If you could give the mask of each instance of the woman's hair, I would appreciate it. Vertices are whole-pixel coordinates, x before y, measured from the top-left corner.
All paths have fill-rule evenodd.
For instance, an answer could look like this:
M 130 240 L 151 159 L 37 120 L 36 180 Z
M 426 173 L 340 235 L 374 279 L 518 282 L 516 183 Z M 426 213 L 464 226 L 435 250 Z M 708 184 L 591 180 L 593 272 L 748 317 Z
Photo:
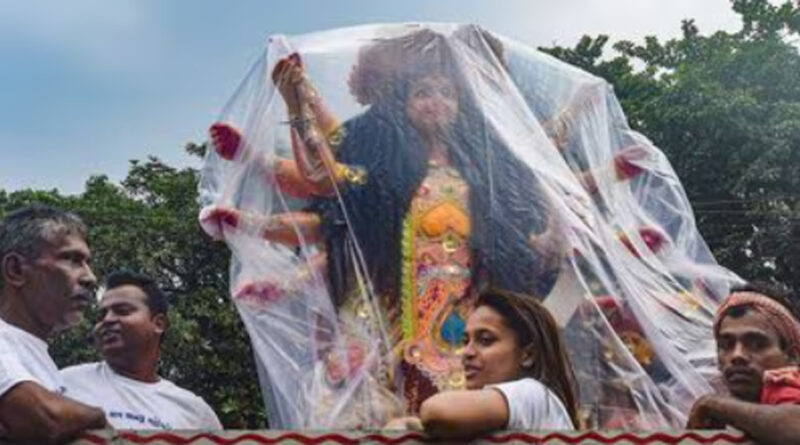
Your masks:
M 512 153 L 486 119 L 457 62 L 459 56 L 446 36 L 425 30 L 397 39 L 382 41 L 361 53 L 361 58 L 376 57 L 376 48 L 389 55 L 394 47 L 405 55 L 401 65 L 390 75 L 378 75 L 364 68 L 356 70 L 350 85 L 370 85 L 370 108 L 344 124 L 347 135 L 338 150 L 337 161 L 364 168 L 368 173 L 367 184 L 349 187 L 343 195 L 344 209 L 336 199 L 319 199 L 311 207 L 323 215 L 323 230 L 327 243 L 329 278 L 334 301 L 341 302 L 352 285 L 348 280 L 354 267 L 348 223 L 364 256 L 368 276 L 377 295 L 396 296 L 400 291 L 404 221 L 415 193 L 428 173 L 428 153 L 419 133 L 405 113 L 409 89 L 414 81 L 428 75 L 438 74 L 452 78 L 458 90 L 459 108 L 456 120 L 445 139 L 452 164 L 469 186 L 469 210 L 472 226 L 469 242 L 472 254 L 473 288 L 490 286 L 542 296 L 547 294 L 555 281 L 558 271 L 551 268 L 549 258 L 529 245 L 529 235 L 545 231 L 551 207 L 531 169 Z M 371 63 L 361 60 L 357 67 L 379 67 L 379 62 Z M 385 85 L 386 79 L 391 79 L 391 87 L 373 85 Z
M 502 316 L 505 322 L 515 334 L 517 343 L 520 348 L 531 348 L 534 360 L 532 366 L 524 369 L 525 374 L 541 382 L 556 394 L 565 406 L 574 425 L 578 426 L 577 405 L 577 390 L 574 374 L 556 321 L 547 309 L 533 297 L 501 290 L 487 290 L 480 294 L 475 307 L 485 306 L 491 308 Z

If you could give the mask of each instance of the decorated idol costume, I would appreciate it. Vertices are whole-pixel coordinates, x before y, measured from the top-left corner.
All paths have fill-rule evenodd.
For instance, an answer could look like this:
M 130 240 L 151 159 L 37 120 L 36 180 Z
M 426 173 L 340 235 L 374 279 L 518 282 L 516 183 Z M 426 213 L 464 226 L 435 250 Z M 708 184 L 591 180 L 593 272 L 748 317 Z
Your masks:
M 438 391 L 464 387 L 460 353 L 465 322 L 476 293 L 487 286 L 510 290 L 543 300 L 565 327 L 584 393 L 586 424 L 602 425 L 625 415 L 626 425 L 656 427 L 681 423 L 681 409 L 708 388 L 706 368 L 713 369 L 713 346 L 697 340 L 709 333 L 716 289 L 724 290 L 734 277 L 714 264 L 697 232 L 678 181 L 658 150 L 628 128 L 605 82 L 473 26 L 365 26 L 289 39 L 279 36 L 270 39 L 270 46 L 211 131 L 213 150 L 207 155 L 200 188 L 204 208 L 199 219 L 208 233 L 226 241 L 233 252 L 232 295 L 252 337 L 272 424 L 281 427 L 379 427 L 391 416 L 415 412 L 423 399 Z M 613 324 L 611 310 L 632 322 Z M 631 383 L 617 391 L 620 380 Z

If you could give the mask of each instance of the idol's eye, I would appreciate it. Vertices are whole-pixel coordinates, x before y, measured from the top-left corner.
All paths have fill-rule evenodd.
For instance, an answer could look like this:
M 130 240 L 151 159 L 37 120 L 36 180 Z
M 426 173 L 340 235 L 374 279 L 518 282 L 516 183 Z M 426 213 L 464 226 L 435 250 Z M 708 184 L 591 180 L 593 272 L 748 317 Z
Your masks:
M 444 97 L 447 98 L 451 98 L 455 97 L 455 91 L 453 87 L 451 86 L 444 86 L 439 89 L 439 93 Z
M 414 92 L 414 97 L 417 98 L 427 98 L 431 96 L 431 89 L 428 87 L 421 87 Z

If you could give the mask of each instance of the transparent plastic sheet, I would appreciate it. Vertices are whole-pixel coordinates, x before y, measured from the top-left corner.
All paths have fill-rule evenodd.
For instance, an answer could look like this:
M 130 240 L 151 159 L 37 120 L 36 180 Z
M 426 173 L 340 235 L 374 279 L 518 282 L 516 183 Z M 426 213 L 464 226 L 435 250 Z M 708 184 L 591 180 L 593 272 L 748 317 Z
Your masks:
M 716 369 L 711 323 L 716 303 L 739 278 L 716 264 L 696 228 L 688 200 L 667 159 L 643 136 L 631 131 L 608 83 L 520 44 L 470 25 L 429 25 L 371 25 L 293 37 L 275 36 L 214 125 L 200 183 L 201 223 L 209 234 L 226 242 L 232 250 L 231 294 L 252 339 L 272 428 L 377 428 L 392 416 L 416 410 L 423 399 L 436 391 L 464 387 L 459 357 L 464 324 L 475 294 L 488 285 L 528 294 L 543 301 L 562 325 L 579 384 L 583 426 L 602 428 L 660 428 L 681 426 L 694 398 L 711 391 Z

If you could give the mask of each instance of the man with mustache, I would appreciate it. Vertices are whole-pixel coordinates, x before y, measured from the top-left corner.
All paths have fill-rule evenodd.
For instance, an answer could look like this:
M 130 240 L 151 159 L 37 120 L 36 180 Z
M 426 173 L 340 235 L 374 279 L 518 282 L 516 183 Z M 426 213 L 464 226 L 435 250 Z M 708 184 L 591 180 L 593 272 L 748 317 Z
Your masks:
M 92 295 L 96 280 L 89 264 L 90 252 L 86 241 L 87 227 L 76 215 L 39 205 L 33 205 L 10 213 L 0 224 L 0 421 L 3 438 L 13 442 L 56 443 L 69 440 L 85 429 L 103 428 L 107 425 L 103 412 L 62 396 L 64 388 L 56 366 L 48 352 L 47 340 L 55 333 L 78 322 Z
M 714 324 L 714 333 L 717 344 L 719 367 L 730 395 L 706 395 L 695 402 L 689 417 L 687 428 L 721 428 L 732 426 L 745 432 L 759 443 L 800 443 L 800 333 L 797 309 L 790 293 L 764 284 L 754 283 L 734 290 L 718 310 Z
M 214 412 L 200 397 L 159 376 L 157 370 L 161 355 L 162 338 L 169 326 L 167 297 L 150 277 L 127 271 L 118 271 L 110 275 L 105 282 L 106 290 L 100 302 L 98 318 L 93 333 L 105 361 L 69 367 L 61 371 L 69 395 L 85 403 L 101 407 L 114 427 L 120 429 L 157 430 L 218 430 L 223 428 Z

